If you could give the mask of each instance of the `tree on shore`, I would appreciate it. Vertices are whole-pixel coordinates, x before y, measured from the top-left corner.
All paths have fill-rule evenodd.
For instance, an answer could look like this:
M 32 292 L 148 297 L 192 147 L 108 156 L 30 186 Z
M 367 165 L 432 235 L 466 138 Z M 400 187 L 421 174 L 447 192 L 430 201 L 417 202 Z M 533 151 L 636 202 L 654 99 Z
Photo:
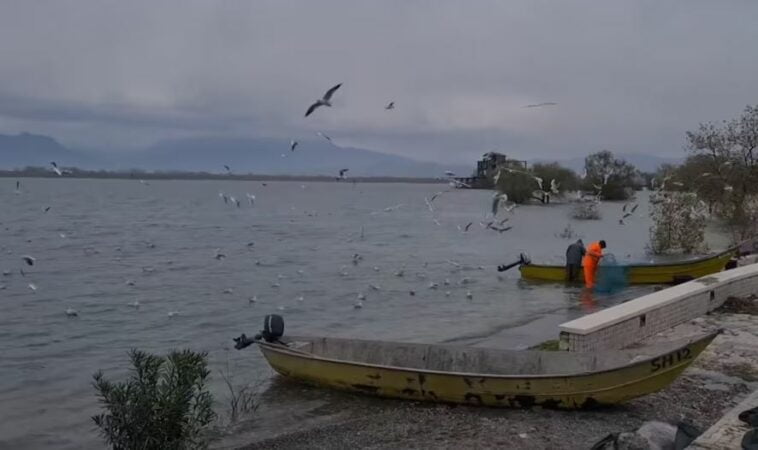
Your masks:
M 133 349 L 129 354 L 134 371 L 124 382 L 112 382 L 105 379 L 102 372 L 95 373 L 93 385 L 102 405 L 108 411 L 92 417 L 102 436 L 113 449 L 186 449 L 205 448 L 207 444 L 205 432 L 216 416 L 212 409 L 212 395 L 207 391 L 206 382 L 210 373 L 207 367 L 207 353 L 194 353 L 188 350 L 171 352 L 167 357 L 161 357 Z
M 758 105 L 746 107 L 740 116 L 717 125 L 713 123 L 701 123 L 695 131 L 687 132 L 688 151 L 692 154 L 679 170 L 681 178 L 692 182 L 692 190 L 713 207 L 715 213 L 724 219 L 731 230 L 735 241 L 740 241 L 756 236 L 758 217 L 758 130 Z
M 633 193 L 637 176 L 637 171 L 635 167 L 622 159 L 616 158 L 608 149 L 588 155 L 585 159 L 585 165 L 586 175 L 582 188 L 588 191 L 597 192 L 600 186 L 600 195 L 603 200 L 627 200 Z

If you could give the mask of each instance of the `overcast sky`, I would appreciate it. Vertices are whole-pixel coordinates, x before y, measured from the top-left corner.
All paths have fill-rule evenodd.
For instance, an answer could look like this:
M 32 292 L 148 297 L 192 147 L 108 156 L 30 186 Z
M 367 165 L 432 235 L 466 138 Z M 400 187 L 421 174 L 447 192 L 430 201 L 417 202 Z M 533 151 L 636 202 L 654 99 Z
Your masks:
M 748 104 L 758 104 L 758 1 L 675 1 L 354 1 L 273 1 L 9 0 L 0 2 L 0 133 L 34 132 L 52 135 L 67 145 L 109 150 L 141 147 L 161 139 L 196 135 L 310 138 L 320 129 L 344 144 L 446 162 L 468 162 L 492 148 L 522 158 L 566 158 L 605 148 L 617 151 L 681 156 L 685 132 L 703 121 L 733 118 Z M 338 81 L 345 83 L 335 96 L 333 109 L 322 108 L 306 120 L 303 115 L 309 103 Z M 558 102 L 556 107 L 522 108 L 529 103 Z M 382 107 L 393 99 L 397 109 L 387 112 Z

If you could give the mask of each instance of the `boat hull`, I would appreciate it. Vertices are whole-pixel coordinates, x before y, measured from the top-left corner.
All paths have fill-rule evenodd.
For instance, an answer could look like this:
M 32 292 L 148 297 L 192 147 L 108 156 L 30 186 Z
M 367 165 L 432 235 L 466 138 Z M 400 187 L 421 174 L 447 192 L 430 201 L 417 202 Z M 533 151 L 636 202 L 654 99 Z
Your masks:
M 668 284 L 697 278 L 722 271 L 727 263 L 734 255 L 733 250 L 709 257 L 687 262 L 668 264 L 632 265 L 623 266 L 626 276 L 626 281 L 630 284 Z M 521 264 L 520 269 L 522 278 L 530 280 L 537 280 L 559 282 L 566 282 L 566 272 L 564 266 L 530 264 Z M 580 270 L 576 281 L 584 283 L 584 273 Z M 599 266 L 598 280 L 603 278 L 603 266 Z
M 289 349 L 283 345 L 260 343 L 260 349 L 272 368 L 283 376 L 310 384 L 384 397 L 421 401 L 428 401 L 501 407 L 524 407 L 539 406 L 564 409 L 575 409 L 616 404 L 660 390 L 668 385 L 682 373 L 707 346 L 717 334 L 715 333 L 690 342 L 664 354 L 612 370 L 571 375 L 503 375 L 456 373 L 382 366 L 326 359 Z

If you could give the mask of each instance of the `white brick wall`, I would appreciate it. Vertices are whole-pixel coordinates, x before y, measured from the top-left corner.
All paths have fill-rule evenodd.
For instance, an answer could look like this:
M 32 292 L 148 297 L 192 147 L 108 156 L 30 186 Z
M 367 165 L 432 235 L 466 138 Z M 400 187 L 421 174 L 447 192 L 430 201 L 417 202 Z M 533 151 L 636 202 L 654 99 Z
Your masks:
M 643 296 L 620 305 L 606 309 L 560 325 L 560 348 L 572 351 L 590 351 L 625 347 L 664 330 L 705 314 L 721 305 L 730 296 L 746 296 L 758 292 L 758 264 L 753 264 L 711 275 Z

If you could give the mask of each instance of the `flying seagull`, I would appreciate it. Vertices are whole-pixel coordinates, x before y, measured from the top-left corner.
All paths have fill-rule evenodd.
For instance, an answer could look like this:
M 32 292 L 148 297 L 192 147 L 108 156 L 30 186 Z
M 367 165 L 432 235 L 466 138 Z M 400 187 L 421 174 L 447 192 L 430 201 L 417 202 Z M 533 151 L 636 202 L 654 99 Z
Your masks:
M 63 174 L 56 164 L 56 162 L 52 161 L 51 163 L 53 172 L 55 172 L 58 176 L 62 176 Z
M 20 194 L 21 192 L 20 185 L 20 181 L 17 180 L 16 183 L 16 188 L 15 192 L 16 194 Z
M 349 171 L 350 170 L 346 168 L 344 169 L 340 169 L 339 171 L 339 175 L 338 179 L 345 179 L 346 177 L 345 173 Z
M 317 135 L 322 137 L 328 141 L 333 144 L 333 142 L 331 138 L 327 135 L 326 134 L 319 131 L 320 132 L 316 132 Z
M 462 227 L 459 225 L 457 226 L 458 230 L 464 233 L 469 231 L 470 226 L 474 223 L 473 222 L 469 222 L 468 224 L 463 227 Z
M 34 257 L 27 255 L 23 255 L 21 258 L 25 261 L 27 265 L 32 266 L 35 264 L 36 260 Z
M 335 92 L 335 91 L 341 87 L 342 83 L 340 83 L 329 89 L 324 95 L 323 98 L 319 99 L 308 108 L 304 116 L 307 117 L 315 111 L 319 107 L 324 106 L 331 107 L 332 105 L 330 101 L 332 96 Z
M 386 105 L 384 109 L 386 110 L 390 110 L 394 109 L 395 106 L 394 101 L 391 101 L 390 103 Z
M 541 103 L 525 105 L 524 108 L 535 108 L 547 106 L 555 106 L 558 104 L 555 102 L 543 102 Z
M 295 149 L 297 147 L 299 143 L 297 141 L 293 140 L 291 140 L 290 145 L 290 149 L 293 153 Z
M 497 193 L 493 196 L 492 207 L 491 211 L 493 216 L 497 215 L 500 204 L 502 201 L 503 203 L 507 202 L 508 198 L 507 194 L 503 193 Z
M 231 169 L 228 165 L 224 165 L 224 167 L 228 173 L 231 173 Z
M 561 192 L 559 192 L 559 187 L 560 183 L 558 183 L 555 179 L 551 179 L 550 184 L 550 189 L 552 193 L 557 195 Z

